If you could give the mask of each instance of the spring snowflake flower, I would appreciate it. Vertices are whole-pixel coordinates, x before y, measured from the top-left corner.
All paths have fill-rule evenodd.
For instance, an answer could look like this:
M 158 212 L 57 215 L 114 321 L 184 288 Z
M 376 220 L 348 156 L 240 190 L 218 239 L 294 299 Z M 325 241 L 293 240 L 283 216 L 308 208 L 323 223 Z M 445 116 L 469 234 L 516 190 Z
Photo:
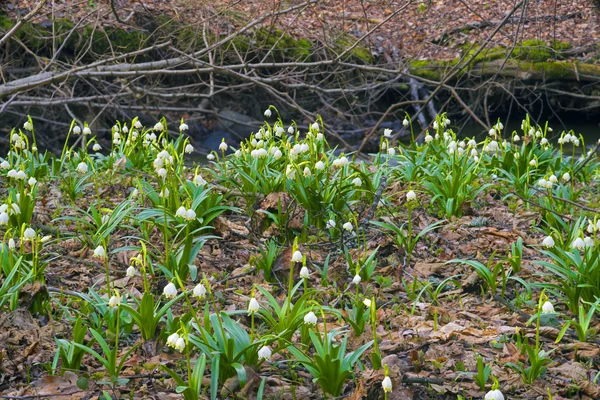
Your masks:
M 40 240 L 41 243 L 47 243 L 50 239 L 51 241 L 52 236 L 51 235 L 47 235 L 43 237 Z
M 23 126 L 25 130 L 31 131 L 33 128 L 32 124 L 28 121 L 26 121 Z
M 309 271 L 307 267 L 305 266 L 303 266 L 300 271 L 299 274 L 300 278 L 305 279 L 307 279 L 309 276 Z
M 200 174 L 196 175 L 195 174 L 193 181 L 197 186 L 201 186 L 206 184 L 207 183 L 204 179 Z
M 531 161 L 530 159 L 529 165 L 533 167 L 537 167 L 538 165 L 538 163 L 536 159 L 532 159 Z
M 588 247 L 594 247 L 595 244 L 593 239 L 590 237 L 586 236 L 584 239 L 585 246 Z
M 8 169 L 10 168 L 10 164 L 7 160 L 3 160 L 0 164 L 0 168 L 4 169 Z
M 163 291 L 163 295 L 168 298 L 175 298 L 177 294 L 177 289 L 175 285 L 171 282 L 170 282 L 164 287 Z
M 571 177 L 569 173 L 567 172 L 563 174 L 561 178 L 563 182 L 567 182 L 571 180 Z
M 83 129 L 83 134 L 86 135 L 90 135 L 92 132 L 90 128 L 86 126 Z
M 425 143 L 429 143 L 433 141 L 434 139 L 431 135 L 427 134 L 425 137 Z
M 315 165 L 315 169 L 318 170 L 323 170 L 325 167 L 325 165 L 323 161 L 318 161 Z
M 30 177 L 32 178 L 29 178 L 28 183 L 30 186 L 34 186 L 37 182 L 37 181 L 34 177 Z
M 578 238 L 574 240 L 571 246 L 573 248 L 575 248 L 579 250 L 583 250 L 585 247 L 585 243 L 582 238 Z
M 272 353 L 271 349 L 267 346 L 262 346 L 258 351 L 258 356 L 259 360 L 263 360 L 267 361 L 271 358 L 272 354 Z
M 199 299 L 205 298 L 207 291 L 205 287 L 202 283 L 200 283 L 194 287 L 193 292 L 193 296 Z
M 542 305 L 542 313 L 554 313 L 555 311 L 553 306 L 551 302 L 547 301 Z
M 553 174 L 549 177 L 548 181 L 552 183 L 557 183 L 558 181 L 557 177 Z
M 129 266 L 126 271 L 126 276 L 129 277 L 134 277 L 135 275 L 136 270 L 134 266 Z
M 191 144 L 187 144 L 184 149 L 185 153 L 190 154 L 194 151 L 194 147 Z
M 504 400 L 504 397 L 501 391 L 497 389 L 496 389 L 488 392 L 485 396 L 484 400 Z
M 196 219 L 196 214 L 194 210 L 190 209 L 188 209 L 185 214 L 184 218 L 189 221 L 192 221 Z
M 309 311 L 304 317 L 304 323 L 308 325 L 316 325 L 317 321 L 317 318 L 313 311 Z
M 215 159 L 215 157 L 212 153 L 207 155 L 207 160 L 211 161 Z
M 97 143 L 96 142 L 93 146 L 93 151 L 97 152 L 101 150 L 103 148 Z
M 81 129 L 78 125 L 74 126 L 72 132 L 75 134 L 79 134 L 81 133 Z
M 291 262 L 297 262 L 295 263 L 302 262 L 303 257 L 301 252 L 297 250 L 293 253 L 291 260 Z
M 279 126 L 277 126 L 275 130 L 275 136 L 279 137 L 283 136 L 282 135 L 285 131 L 283 127 Z
M 172 333 L 174 334 L 169 335 L 167 339 L 167 346 L 172 347 L 174 348 L 179 338 L 180 338 L 178 334 L 176 333 Z
M 395 150 L 394 148 L 390 148 L 387 150 L 387 154 L 391 156 L 394 156 L 395 154 Z
M 280 149 L 278 148 L 274 151 L 273 156 L 276 159 L 280 159 L 282 156 L 283 155 Z
M 311 176 L 311 172 L 309 167 L 305 167 L 303 171 L 304 178 L 305 177 L 309 177 Z
M 162 123 L 161 122 L 157 122 L 154 126 L 154 131 L 160 132 L 164 130 L 164 127 Z
M 270 118 L 272 114 L 271 110 L 269 109 L 268 109 L 264 111 L 264 116 L 268 118 Z
M 352 283 L 353 281 L 353 284 L 357 285 L 361 282 L 361 278 L 359 274 L 356 274 L 353 278 Z
M 14 249 L 16 248 L 16 244 L 14 239 L 12 238 L 10 238 L 8 242 L 8 245 L 9 249 Z
M 24 171 L 20 170 L 18 172 L 17 170 L 16 178 L 21 180 L 25 180 L 27 177 L 26 173 Z
M 350 222 L 345 222 L 342 227 L 346 230 L 350 232 L 353 231 L 354 227 L 352 223 Z
M 416 199 L 416 193 L 412 190 L 411 190 L 406 194 L 406 198 L 408 202 L 417 200 Z
M 118 293 L 114 295 L 109 299 L 109 304 L 108 302 L 109 307 L 114 308 L 120 307 L 119 306 L 121 302 L 121 297 Z
M 161 168 L 157 170 L 157 174 L 162 178 L 165 179 L 167 175 L 167 170 L 165 168 Z
M 219 146 L 219 150 L 223 151 L 223 152 L 227 150 L 228 148 L 228 146 L 223 140 Z
M 165 187 L 159 194 L 159 197 L 164 198 L 169 197 L 170 192 L 168 188 Z
M 260 307 L 260 305 L 256 299 L 255 297 L 252 297 L 249 302 L 248 307 L 248 314 L 252 314 L 258 311 Z
M 387 146 L 386 142 L 382 142 L 381 145 L 381 150 L 386 150 Z
M 179 130 L 182 132 L 183 132 L 189 129 L 189 126 L 187 124 L 183 123 L 179 126 Z
M 387 128 L 387 129 L 384 130 L 384 137 L 389 138 L 391 137 L 393 132 L 392 129 Z
M 0 214 L 0 225 L 6 225 L 9 221 L 9 216 L 7 212 L 3 212 L 1 213 Z
M 311 127 L 313 128 L 311 129 L 318 131 L 319 129 L 320 128 L 318 123 L 316 122 L 314 122 Z
M 183 337 L 179 337 L 176 342 L 174 346 L 174 348 L 180 352 L 184 352 L 182 351 L 184 350 L 186 345 L 185 340 Z
M 382 382 L 382 387 L 384 391 L 384 392 L 389 393 L 387 392 L 392 392 L 392 382 L 389 376 L 385 376 Z
M 344 167 L 344 166 L 349 164 L 349 163 L 348 159 L 344 156 L 340 156 L 342 157 L 338 158 L 332 162 L 332 165 L 335 167 Z
M 326 226 L 327 228 L 331 229 L 335 228 L 336 224 L 334 220 L 332 219 L 331 219 L 327 221 Z
M 547 236 L 547 237 L 543 239 L 542 244 L 544 246 L 548 248 L 551 248 L 555 246 L 555 242 L 551 236 Z
M 36 235 L 35 230 L 30 227 L 24 230 L 23 236 L 25 240 L 30 240 L 34 239 Z
M 360 178 L 358 177 L 352 180 L 353 185 L 358 187 L 362 185 L 362 182 Z
M 547 138 L 542 138 L 540 142 L 541 145 L 544 146 L 548 145 L 548 143 L 549 143 Z
M 438 125 L 437 121 L 434 121 L 433 124 L 433 129 L 436 130 L 438 129 Z
M 494 140 L 490 142 L 484 147 L 484 151 L 489 152 L 495 152 L 499 150 L 499 146 L 497 141 Z
M 84 174 L 88 172 L 88 167 L 86 163 L 84 162 L 80 162 L 77 167 L 77 171 L 82 174 Z
M 519 135 L 515 135 L 513 138 L 514 143 L 515 142 L 519 142 L 520 140 L 520 139 Z
M 406 118 L 405 117 L 402 123 L 404 127 L 405 127 L 409 126 L 409 120 Z
M 97 246 L 93 253 L 94 256 L 101 259 L 105 258 L 106 254 L 105 250 L 103 246 L 99 245 L 100 246 Z
M 318 141 L 322 141 L 324 137 L 325 136 L 321 133 L 318 133 L 316 136 L 316 140 Z

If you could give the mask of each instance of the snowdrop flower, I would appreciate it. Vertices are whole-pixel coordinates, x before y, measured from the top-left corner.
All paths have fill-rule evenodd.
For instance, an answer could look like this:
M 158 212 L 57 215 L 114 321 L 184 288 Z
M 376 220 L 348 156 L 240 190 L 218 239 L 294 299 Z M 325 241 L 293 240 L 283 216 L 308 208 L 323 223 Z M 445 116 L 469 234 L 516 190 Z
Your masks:
M 134 266 L 132 265 L 128 267 L 126 271 L 126 276 L 129 277 L 134 277 L 135 275 L 136 270 Z
M 15 178 L 16 176 L 16 178 L 21 180 L 25 180 L 27 176 L 25 172 L 21 170 L 17 171 Z
M 493 128 L 491 129 L 490 129 L 488 133 L 490 134 L 488 135 L 494 138 L 496 137 L 497 131 Z
M 185 153 L 190 154 L 194 151 L 194 147 L 191 144 L 187 144 L 184 149 Z
M 179 126 L 179 130 L 182 132 L 183 132 L 187 130 L 188 130 L 189 126 L 187 124 L 183 123 Z
M 541 145 L 544 146 L 548 145 L 548 141 L 547 138 L 542 138 L 540 142 Z
M 532 159 L 531 161 L 530 159 L 529 165 L 533 167 L 537 167 L 538 165 L 538 163 L 536 159 Z
M 72 132 L 75 134 L 79 134 L 81 133 L 81 129 L 78 125 L 74 126 Z
M 327 221 L 326 226 L 327 228 L 331 229 L 335 228 L 336 224 L 334 220 L 332 219 L 331 219 Z
M 184 352 L 182 351 L 184 350 L 186 345 L 185 340 L 183 337 L 179 337 L 175 343 L 174 348 L 180 352 Z
M 314 130 L 318 131 L 320 127 L 318 123 L 316 122 L 314 122 L 311 126 L 313 130 Z
M 202 283 L 198 283 L 193 290 L 193 296 L 199 299 L 205 298 L 207 291 L 205 287 Z
M 412 190 L 411 190 L 406 194 L 406 198 L 408 202 L 416 200 L 416 193 Z
M 270 109 L 268 109 L 264 111 L 264 116 L 268 118 L 271 117 L 272 113 Z
M 84 174 L 88 172 L 88 167 L 86 163 L 82 162 L 80 162 L 77 167 L 77 171 L 82 174 Z
M 25 130 L 31 131 L 33 128 L 32 124 L 28 121 L 26 121 L 23 126 Z
M 121 302 L 121 297 L 118 293 L 114 295 L 109 299 L 109 304 L 108 302 L 109 307 L 115 308 L 119 307 L 119 306 Z
M 385 376 L 382 382 L 382 387 L 384 391 L 384 392 L 389 393 L 387 392 L 392 392 L 392 382 L 389 376 Z
M 295 131 L 295 130 L 293 126 L 289 126 L 287 131 L 290 135 L 294 133 Z
M 470 154 L 472 157 L 476 157 L 478 154 L 477 149 L 473 148 L 473 150 L 472 148 Z
M 316 325 L 317 321 L 317 318 L 313 311 L 309 311 L 304 317 L 304 323 L 308 325 Z
M 548 181 L 552 183 L 557 183 L 558 181 L 557 177 L 553 174 L 549 177 Z
M 580 142 L 578 138 L 574 138 L 573 137 L 572 142 L 575 147 L 579 146 Z
M 280 149 L 278 148 L 274 151 L 273 156 L 276 159 L 280 159 L 282 157 L 282 153 Z
M 159 132 L 164 130 L 164 127 L 162 123 L 161 122 L 157 122 L 154 127 L 154 131 L 159 131 Z
M 361 282 L 361 278 L 359 274 L 356 274 L 353 278 L 352 283 L 353 281 L 353 284 L 357 285 Z
M 538 181 L 538 185 L 542 187 L 546 187 L 547 185 L 547 181 L 543 178 Z
M 344 223 L 342 227 L 344 227 L 342 228 L 348 231 L 353 231 L 354 227 L 352 223 L 351 222 L 347 222 L 345 223 Z
M 297 263 L 302 262 L 303 257 L 301 252 L 297 250 L 293 253 L 291 261 Z
M 404 127 L 405 127 L 409 126 L 409 120 L 406 118 L 405 117 L 402 123 Z
M 520 139 L 519 135 L 515 135 L 513 138 L 514 143 L 515 142 L 519 142 L 520 140 Z
M 157 173 L 161 178 L 165 179 L 167 175 L 167 170 L 164 168 L 160 168 L 157 172 Z
M 311 172 L 310 169 L 311 168 L 305 167 L 303 171 L 303 175 L 306 177 L 310 177 L 311 176 Z
M 179 338 L 180 338 L 178 334 L 176 333 L 172 333 L 174 334 L 169 335 L 166 342 L 167 346 L 171 347 L 175 347 L 176 344 Z
M 235 157 L 238 158 L 242 155 L 242 152 L 240 150 L 236 150 L 234 154 Z
M 228 149 L 228 145 L 224 142 L 226 141 L 222 141 L 220 145 L 219 146 L 219 150 L 223 151 L 223 152 L 227 150 Z
M 494 140 L 490 142 L 484 147 L 484 151 L 490 152 L 494 152 L 499 150 L 499 146 L 497 141 Z
M 332 165 L 335 167 L 342 167 L 348 164 L 349 163 L 348 159 L 345 156 L 341 156 L 343 157 L 338 158 L 332 162 Z
M 434 138 L 431 135 L 427 134 L 424 140 L 425 140 L 425 143 L 428 143 L 432 142 Z
M 496 390 L 492 390 L 488 392 L 485 396 L 484 400 L 504 400 L 504 397 L 501 391 L 497 389 Z
M 6 225 L 8 223 L 9 219 L 8 213 L 7 212 L 4 212 L 0 213 L 0 225 Z
M 391 129 L 388 128 L 384 130 L 384 137 L 389 138 L 392 136 L 392 131 L 393 133 L 392 129 Z
M 280 137 L 281 137 L 284 132 L 284 128 L 280 126 L 277 126 L 275 130 L 275 136 Z
M 395 150 L 394 148 L 390 148 L 387 150 L 387 154 L 391 156 L 394 156 L 395 154 Z
M 542 313 L 554 313 L 555 311 L 553 306 L 551 302 L 547 301 L 542 305 Z
M 258 351 L 258 356 L 259 360 L 263 360 L 268 361 L 271 357 L 272 353 L 271 349 L 267 346 L 262 346 Z
M 93 253 L 94 256 L 101 259 L 105 258 L 106 252 L 105 254 L 105 250 L 103 246 L 99 245 L 100 246 L 97 246 Z
M 206 184 L 207 183 L 204 179 L 200 174 L 196 175 L 195 174 L 193 181 L 197 186 L 201 186 Z
M 189 221 L 195 220 L 196 218 L 196 214 L 194 210 L 190 209 L 188 209 L 185 214 L 184 218 Z
M 34 186 L 37 182 L 37 181 L 34 177 L 30 177 L 32 178 L 29 178 L 28 183 L 30 186 Z
M 542 244 L 544 246 L 548 248 L 551 248 L 555 246 L 555 243 L 552 237 L 551 236 L 547 236 L 547 237 L 543 239 Z
M 569 173 L 567 172 L 563 174 L 561 178 L 563 182 L 567 182 L 570 181 L 571 177 Z
M 362 182 L 360 178 L 358 177 L 354 179 L 353 178 L 352 182 L 355 186 L 359 186 L 358 187 L 362 185 Z
M 255 297 L 252 297 L 250 300 L 248 307 L 248 314 L 252 314 L 258 311 L 260 306 L 258 302 Z
M 34 230 L 30 227 L 24 230 L 23 236 L 25 240 L 30 240 L 34 239 L 36 235 L 35 230 Z
M 176 214 L 177 217 L 185 218 L 186 214 L 186 210 L 185 207 L 181 206 L 177 209 Z
M 307 267 L 305 266 L 303 266 L 300 271 L 299 274 L 300 278 L 305 279 L 307 279 L 309 276 L 309 271 Z
M 83 129 L 83 134 L 86 135 L 90 135 L 92 133 L 91 129 L 87 126 L 86 125 Z
M 177 289 L 175 285 L 171 282 L 170 282 L 164 287 L 163 291 L 163 295 L 168 298 L 175 298 L 177 294 Z
M 578 238 L 574 240 L 571 246 L 573 248 L 575 248 L 579 250 L 583 250 L 585 247 L 585 242 L 580 238 Z
M 93 146 L 93 151 L 97 152 L 101 150 L 102 149 L 100 145 L 97 143 L 96 142 Z
M 207 155 L 207 160 L 211 161 L 215 159 L 215 157 L 212 153 Z
M 590 237 L 586 236 L 584 239 L 585 246 L 588 247 L 594 247 L 595 244 L 593 239 Z
M 325 165 L 323 161 L 318 161 L 315 165 L 315 169 L 318 170 L 323 170 L 325 167 Z
M 0 168 L 5 169 L 9 169 L 10 167 L 9 161 L 5 160 L 4 161 L 3 160 L 1 164 L 0 162 Z

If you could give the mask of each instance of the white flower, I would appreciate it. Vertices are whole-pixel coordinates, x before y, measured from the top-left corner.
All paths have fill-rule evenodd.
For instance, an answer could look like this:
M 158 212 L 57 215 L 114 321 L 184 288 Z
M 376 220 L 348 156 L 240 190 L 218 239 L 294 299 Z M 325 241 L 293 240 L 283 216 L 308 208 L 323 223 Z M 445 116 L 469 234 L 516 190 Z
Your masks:
M 477 149 L 473 148 L 473 150 L 472 148 L 470 154 L 472 157 L 476 157 L 478 154 Z
M 382 387 L 385 393 L 386 392 L 392 392 L 392 382 L 389 376 L 385 376 L 382 382 Z
M 215 156 L 211 153 L 212 154 L 208 154 L 207 157 L 208 160 L 211 161 L 215 159 Z
M 40 240 L 41 243 L 45 243 L 49 241 L 52 237 L 51 235 L 47 235 L 43 237 Z
M 175 285 L 171 282 L 170 282 L 164 287 L 163 292 L 164 296 L 168 298 L 174 298 L 177 294 L 177 289 Z
M 184 149 L 185 153 L 190 154 L 194 151 L 194 147 L 191 144 L 187 144 Z
M 314 122 L 311 127 L 313 128 L 311 129 L 318 131 L 319 129 L 320 128 L 318 123 L 316 122 Z
M 357 285 L 361 282 L 361 278 L 359 274 L 356 274 L 353 278 L 352 282 L 356 285 Z
M 94 251 L 93 254 L 95 257 L 103 259 L 105 256 L 106 255 L 105 250 L 103 246 L 99 245 Z
M 122 132 L 127 133 L 129 130 L 127 126 L 123 126 L 122 128 Z
M 1 164 L 0 162 L 0 168 L 5 169 L 9 169 L 10 167 L 10 163 L 6 160 L 4 160 L 4 162 L 3 160 Z
M 295 130 L 293 126 L 289 126 L 287 131 L 290 135 L 294 133 L 295 131 Z
M 391 137 L 393 132 L 391 128 L 390 130 L 389 128 L 384 130 L 384 135 L 386 138 L 390 138 Z
M 514 143 L 515 142 L 519 142 L 520 140 L 520 139 L 519 135 L 515 135 L 513 138 Z
M 533 167 L 537 167 L 538 164 L 536 159 L 532 159 L 531 161 L 530 159 L 529 165 Z
M 571 246 L 573 248 L 575 248 L 579 250 L 583 250 L 585 247 L 585 242 L 580 238 L 578 238 L 574 240 Z
M 250 300 L 248 307 L 248 313 L 250 314 L 254 313 L 258 311 L 260 306 L 258 302 L 255 297 L 252 297 Z M 269 111 L 268 109 L 267 111 Z
M 490 129 L 488 133 L 489 133 L 489 136 L 494 137 L 496 136 L 497 132 L 493 127 L 492 129 Z
M 84 162 L 80 162 L 77 167 L 77 171 L 82 174 L 84 174 L 88 172 L 88 167 L 86 163 Z
M 12 206 L 13 210 L 13 214 L 17 215 L 21 213 L 20 208 L 17 203 L 13 203 Z M 20 194 L 17 194 L 17 201 L 21 200 L 20 199 Z M 9 211 L 10 213 L 10 210 Z
M 258 356 L 259 360 L 269 360 L 271 357 L 272 353 L 271 349 L 267 346 L 262 346 L 258 351 Z
M 100 145 L 97 143 L 94 144 L 92 149 L 97 152 L 101 150 L 102 149 Z
M 25 180 L 27 176 L 25 172 L 21 170 L 17 171 L 15 178 L 16 176 L 16 178 L 21 180 Z
M 386 150 L 387 146 L 387 144 L 385 141 L 381 143 L 381 150 Z
M 278 159 L 282 157 L 282 153 L 280 149 L 278 148 L 274 151 L 273 156 L 276 159 Z
M 282 135 L 285 131 L 283 127 L 279 126 L 277 126 L 275 130 L 275 136 L 279 137 L 283 136 Z
M 305 167 L 303 171 L 303 175 L 306 177 L 307 177 L 311 176 L 311 172 L 309 167 Z
M 292 257 L 291 262 L 297 262 L 295 263 L 302 262 L 303 257 L 301 252 L 297 250 L 293 253 Z
M 348 160 L 345 156 L 343 156 L 333 161 L 332 165 L 335 167 L 342 167 L 346 165 L 348 165 L 349 161 Z
M 325 165 L 323 161 L 318 161 L 315 165 L 315 169 L 319 170 L 323 170 L 325 167 Z
M 354 179 L 353 178 L 352 183 L 356 186 L 361 186 L 362 184 L 362 182 L 360 178 L 358 177 Z
M 114 294 L 109 300 L 109 304 L 108 302 L 109 307 L 115 308 L 119 307 L 119 306 L 121 302 L 121 296 L 117 294 Z
M 86 126 L 86 127 L 83 128 L 83 134 L 86 135 L 90 135 L 92 132 L 90 128 Z
M 185 340 L 183 337 L 179 337 L 176 342 L 174 346 L 175 349 L 181 352 L 184 350 L 186 345 Z
M 499 146 L 497 141 L 494 140 L 490 142 L 484 147 L 484 151 L 492 152 L 497 151 L 499 150 Z
M 179 130 L 182 132 L 188 130 L 188 128 L 189 128 L 187 124 L 183 123 L 179 126 Z
M 351 222 L 347 222 L 345 223 L 344 223 L 342 227 L 344 227 L 342 228 L 348 231 L 353 231 L 354 227 L 352 223 Z
M 433 141 L 434 138 L 430 135 L 428 135 L 430 134 L 426 135 L 425 139 L 425 143 L 429 143 Z
M 157 173 L 160 177 L 164 179 L 165 177 L 166 179 L 167 174 L 167 170 L 164 168 L 160 168 L 157 172 Z
M 142 127 L 142 123 L 138 120 L 137 120 L 134 125 L 135 128 L 137 129 L 141 129 Z
M 543 178 L 538 181 L 538 185 L 542 187 L 546 187 L 547 185 L 547 181 Z
M 547 236 L 547 237 L 543 239 L 542 244 L 544 246 L 548 248 L 551 248 L 555 246 L 555 243 L 552 237 L 551 236 Z
M 135 276 L 135 274 L 136 270 L 134 266 L 129 266 L 126 271 L 126 275 L 127 277 L 131 277 Z
M 299 274 L 300 278 L 305 279 L 307 279 L 309 276 L 309 271 L 307 267 L 305 266 L 303 266 L 300 271 Z
M 194 210 L 190 209 L 188 209 L 185 214 L 184 218 L 189 221 L 195 220 L 196 218 L 196 214 Z
M 28 183 L 30 186 L 34 186 L 37 182 L 37 181 L 34 177 L 30 177 L 32 178 L 29 178 Z
M 304 323 L 308 325 L 316 325 L 317 321 L 317 318 L 313 311 L 309 311 L 304 317 Z
M 395 150 L 394 148 L 390 148 L 387 150 L 387 154 L 391 156 L 394 156 L 395 154 Z
M 416 200 L 416 193 L 412 190 L 411 190 L 406 194 L 406 198 L 408 202 Z
M 504 400 L 504 397 L 501 391 L 497 389 L 496 390 L 492 390 L 488 392 L 485 396 L 484 400 Z
M 194 287 L 193 292 L 194 297 L 200 299 L 204 298 L 207 292 L 206 288 L 205 287 L 202 283 L 200 283 Z
M 78 125 L 74 126 L 72 132 L 75 134 L 79 134 L 81 133 L 81 129 Z
M 584 244 L 585 242 L 586 247 L 594 247 L 595 244 L 593 239 L 590 237 L 586 236 L 584 239 Z
M 178 334 L 176 333 L 174 333 L 170 335 L 169 336 L 167 339 L 167 346 L 171 347 L 175 347 L 176 344 L 178 339 L 180 338 Z
M 438 125 L 437 121 L 434 121 L 433 124 L 433 129 L 436 130 L 438 129 Z
M 551 302 L 547 301 L 542 305 L 542 313 L 554 313 L 555 311 L 553 306 Z
M 553 174 L 549 177 L 548 181 L 552 183 L 557 183 L 558 181 L 557 177 Z
M 367 298 L 366 297 L 363 301 L 363 304 L 368 308 L 372 307 L 371 306 L 371 300 Z
M 16 246 L 15 240 L 12 238 L 10 238 L 8 242 L 8 245 L 9 249 L 14 249 Z
M 177 209 L 176 214 L 177 217 L 185 218 L 186 214 L 186 210 L 185 207 L 181 206 Z
M 268 118 L 271 117 L 272 113 L 270 109 L 268 109 L 264 111 L 264 116 Z
M 33 128 L 32 124 L 28 121 L 26 121 L 23 126 L 25 130 L 31 131 Z
M 322 133 L 318 133 L 316 136 L 316 140 L 319 141 L 323 140 L 324 137 Z
M 238 158 L 242 155 L 242 154 L 241 150 L 236 150 L 234 154 L 235 157 Z
M 159 197 L 164 198 L 169 197 L 170 191 L 169 193 L 169 189 L 165 187 L 159 194 Z
M 541 145 L 544 146 L 548 144 L 548 139 L 546 138 L 542 138 L 540 142 Z
M 204 179 L 200 174 L 196 175 L 195 174 L 193 181 L 197 186 L 201 186 L 206 184 L 207 183 Z
M 405 118 L 402 123 L 404 127 L 410 126 L 409 125 L 409 120 L 406 118 Z
M 331 219 L 327 221 L 326 226 L 327 228 L 331 229 L 335 228 L 336 224 L 334 220 L 332 219 Z
M 219 146 L 219 150 L 223 151 L 223 152 L 227 150 L 228 146 L 223 140 Z
M 7 212 L 4 212 L 0 213 L 0 225 L 6 225 L 8 223 L 9 219 L 8 213 Z
M 157 122 L 154 127 L 154 131 L 163 131 L 164 127 L 162 123 L 161 122 Z
M 562 178 L 563 182 L 567 182 L 570 181 L 571 177 L 569 173 L 567 172 L 563 174 L 561 180 Z
M 574 138 L 573 137 L 572 142 L 575 147 L 579 146 L 580 142 L 578 138 Z
M 24 230 L 23 236 L 25 240 L 31 240 L 35 238 L 36 234 L 35 230 L 30 227 Z

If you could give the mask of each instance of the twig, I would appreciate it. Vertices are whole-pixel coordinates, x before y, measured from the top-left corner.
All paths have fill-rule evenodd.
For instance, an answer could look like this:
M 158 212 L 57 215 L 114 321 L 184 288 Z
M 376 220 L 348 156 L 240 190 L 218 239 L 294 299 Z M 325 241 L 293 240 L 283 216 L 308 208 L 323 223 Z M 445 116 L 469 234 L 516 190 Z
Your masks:
M 35 8 L 22 19 L 19 20 L 0 40 L 0 47 L 11 38 L 18 30 L 21 26 L 35 15 L 45 4 L 48 0 L 42 0 Z

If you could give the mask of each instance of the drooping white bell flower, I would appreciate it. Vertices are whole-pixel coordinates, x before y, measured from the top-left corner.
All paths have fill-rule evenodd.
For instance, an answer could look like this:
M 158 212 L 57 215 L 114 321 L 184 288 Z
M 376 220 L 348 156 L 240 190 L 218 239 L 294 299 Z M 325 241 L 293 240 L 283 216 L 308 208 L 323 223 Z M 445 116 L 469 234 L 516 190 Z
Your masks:
M 135 275 L 136 270 L 134 266 L 129 266 L 126 271 L 126 276 L 129 277 L 134 277 Z
M 207 292 L 206 288 L 205 287 L 202 283 L 200 283 L 194 287 L 193 292 L 194 297 L 201 299 L 205 297 Z
M 268 109 L 264 111 L 264 116 L 268 118 L 270 118 L 272 114 L 271 110 L 269 109 Z
M 357 285 L 361 282 L 361 278 L 359 274 L 356 274 L 353 278 L 352 282 L 356 285 Z
M 177 289 L 175 285 L 171 282 L 170 282 L 164 287 L 163 291 L 163 295 L 168 298 L 175 298 L 177 294 Z
M 187 144 L 184 149 L 185 153 L 189 154 L 193 153 L 194 149 L 194 148 L 191 144 Z
M 5 225 L 7 224 L 9 220 L 9 216 L 7 212 L 4 212 L 0 213 L 0 225 Z
M 405 117 L 402 123 L 404 127 L 405 127 L 409 126 L 409 120 L 406 118 Z
M 77 167 L 77 171 L 82 174 L 84 174 L 88 172 L 88 167 L 86 163 L 84 162 L 80 162 Z
M 392 129 L 387 128 L 385 129 L 384 130 L 384 137 L 389 138 L 391 137 L 393 132 Z
M 219 150 L 223 151 L 223 152 L 227 150 L 228 148 L 228 146 L 223 140 L 219 146 Z
M 154 127 L 154 131 L 160 132 L 164 130 L 164 127 L 162 123 L 161 122 L 157 122 Z
M 411 190 L 406 194 L 406 198 L 408 202 L 410 202 L 416 200 L 416 193 L 412 190 Z
M 79 134 L 81 133 L 81 129 L 78 125 L 74 126 L 72 132 L 75 134 Z
M 309 271 L 307 267 L 305 266 L 303 266 L 300 271 L 299 274 L 300 278 L 305 279 L 307 279 L 309 276 Z
M 163 179 L 165 179 L 167 175 L 167 170 L 165 168 L 161 168 L 157 170 L 157 174 Z
M 184 352 L 182 351 L 184 350 L 186 345 L 185 340 L 183 337 L 179 337 L 176 342 L 174 346 L 174 348 L 180 352 Z
M 24 230 L 23 236 L 25 240 L 31 240 L 35 238 L 36 234 L 35 230 L 30 227 Z
M 358 187 L 362 185 L 362 182 L 360 178 L 358 177 L 352 180 L 353 185 Z
M 542 244 L 542 245 L 548 248 L 551 248 L 555 246 L 555 242 L 553 238 L 550 235 L 543 239 Z
M 387 392 L 392 392 L 392 382 L 389 376 L 385 376 L 383 380 L 382 381 L 382 387 L 384 391 L 384 392 L 389 393 Z
M 573 242 L 571 246 L 573 247 L 571 248 L 575 248 L 579 250 L 583 250 L 585 247 L 585 242 L 580 238 L 576 238 Z
M 179 126 L 179 130 L 182 132 L 186 131 L 189 128 L 187 124 L 183 123 Z
M 298 250 L 297 250 L 293 253 L 291 261 L 294 262 L 302 262 L 303 257 L 301 252 Z
M 315 169 L 318 170 L 323 170 L 325 167 L 325 165 L 323 161 L 319 161 L 315 163 Z
M 260 307 L 260 305 L 256 299 L 255 297 L 252 297 L 249 302 L 248 307 L 248 314 L 252 314 L 258 311 Z
M 351 222 L 347 222 L 345 223 L 344 223 L 342 227 L 344 227 L 342 228 L 348 231 L 353 231 L 354 227 L 352 223 Z
M 86 135 L 90 135 L 92 132 L 90 128 L 86 126 L 86 127 L 83 128 L 83 134 Z
M 116 294 L 112 296 L 111 297 L 109 300 L 109 304 L 108 302 L 109 307 L 114 308 L 120 307 L 119 306 L 121 302 L 121 296 L 118 294 Z
M 316 325 L 317 321 L 317 318 L 313 311 L 309 311 L 304 317 L 304 323 L 308 325 Z
M 97 246 L 93 253 L 94 256 L 101 259 L 105 258 L 106 254 L 105 250 L 103 246 L 99 245 L 100 246 Z
M 271 358 L 272 354 L 272 353 L 271 349 L 267 346 L 262 346 L 258 351 L 258 356 L 259 360 L 263 360 L 267 361 Z
M 336 224 L 334 220 L 333 219 L 329 219 L 331 220 L 328 220 L 326 224 L 327 228 L 332 229 L 336 227 Z
M 318 123 L 316 122 L 314 122 L 311 127 L 313 128 L 311 129 L 318 131 L 320 127 Z
M 176 344 L 178 339 L 180 338 L 178 334 L 179 333 L 174 333 L 170 335 L 169 335 L 167 339 L 167 346 L 172 347 L 174 348 Z
M 488 392 L 485 396 L 484 400 L 504 400 L 504 397 L 501 391 L 497 389 L 496 389 Z
M 37 182 L 37 181 L 34 177 L 30 177 L 32 178 L 29 178 L 28 183 L 30 186 L 34 186 Z
M 553 305 L 550 301 L 546 301 L 542 306 L 542 313 L 554 313 L 555 311 Z

